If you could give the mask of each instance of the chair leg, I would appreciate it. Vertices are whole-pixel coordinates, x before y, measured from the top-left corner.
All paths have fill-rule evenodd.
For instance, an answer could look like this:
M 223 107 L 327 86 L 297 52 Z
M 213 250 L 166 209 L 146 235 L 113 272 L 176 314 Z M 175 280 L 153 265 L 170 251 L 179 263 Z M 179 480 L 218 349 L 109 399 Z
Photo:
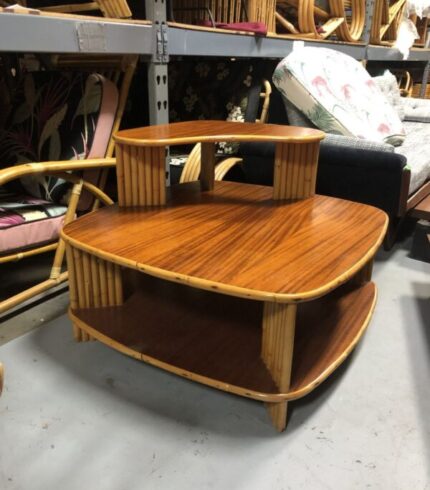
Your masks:
M 289 390 L 293 356 L 294 340 L 297 306 L 294 304 L 288 304 L 269 302 L 264 303 L 262 330 L 262 349 L 261 356 L 266 366 L 270 372 L 281 393 L 285 393 Z M 287 421 L 287 401 L 283 401 L 276 403 L 265 403 L 273 424 L 277 430 L 281 432 L 285 429 Z
M 83 180 L 81 179 L 77 182 L 73 186 L 69 203 L 64 220 L 64 226 L 71 222 L 74 218 L 76 213 L 77 207 L 82 190 L 83 186 Z M 60 237 L 56 251 L 52 268 L 51 267 L 50 279 L 57 279 L 60 275 L 63 262 L 65 254 L 65 244 L 64 240 Z
M 56 286 L 60 284 L 68 279 L 68 273 L 64 272 L 55 279 L 48 279 L 40 283 L 5 300 L 0 302 L 0 314 L 2 314 L 16 306 Z

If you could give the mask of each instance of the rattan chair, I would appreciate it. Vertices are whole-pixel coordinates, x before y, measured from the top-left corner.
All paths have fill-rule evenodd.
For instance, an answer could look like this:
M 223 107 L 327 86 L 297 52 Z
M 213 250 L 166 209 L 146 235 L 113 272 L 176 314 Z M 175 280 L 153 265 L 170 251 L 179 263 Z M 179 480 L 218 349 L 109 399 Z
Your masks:
M 181 174 L 180 183 L 184 183 L 198 180 L 199 178 L 201 167 L 201 144 L 197 143 L 193 148 L 187 159 Z M 261 111 L 259 117 L 253 121 L 255 122 L 266 123 L 268 116 L 268 111 L 272 89 L 270 84 L 267 80 L 263 80 L 259 96 L 260 100 Z M 218 163 L 215 168 L 215 180 L 223 180 L 227 173 L 236 165 L 240 164 L 243 159 L 236 157 L 229 157 Z
M 104 17 L 115 18 L 130 18 L 132 15 L 131 11 L 126 0 L 100 0 L 88 2 L 72 2 L 65 4 L 55 5 L 56 2 L 52 2 L 32 0 L 32 1 L 27 0 L 26 2 L 18 2 L 35 9 L 36 8 L 48 12 L 52 12 L 72 14 L 89 12 L 92 11 L 100 11 Z M 50 3 L 54 3 L 54 5 L 48 5 Z
M 115 166 L 114 145 L 112 134 L 118 130 L 124 110 L 131 82 L 135 69 L 137 60 L 135 56 L 85 57 L 78 55 L 62 56 L 51 59 L 54 68 L 64 70 L 97 72 L 97 76 L 111 81 L 110 87 L 117 87 L 115 106 L 106 104 L 105 108 L 112 113 L 105 134 L 99 132 L 99 144 L 94 158 L 78 160 L 49 161 L 19 164 L 0 170 L 0 189 L 5 189 L 5 185 L 28 176 L 52 176 L 70 183 L 68 204 L 64 214 L 63 225 L 73 220 L 76 214 L 97 207 L 99 203 L 112 204 L 112 200 L 103 191 L 109 167 Z M 64 242 L 58 238 L 61 225 L 55 231 L 55 238 L 48 242 L 32 244 L 23 248 L 0 253 L 0 264 L 15 261 L 46 252 L 55 251 L 55 255 L 49 278 L 30 288 L 0 302 L 0 314 L 67 280 L 68 276 L 67 271 L 62 272 L 62 268 L 65 251 Z M 100 124 L 105 124 L 106 120 L 99 115 L 94 133 Z M 4 230 L 0 229 L 0 238 Z

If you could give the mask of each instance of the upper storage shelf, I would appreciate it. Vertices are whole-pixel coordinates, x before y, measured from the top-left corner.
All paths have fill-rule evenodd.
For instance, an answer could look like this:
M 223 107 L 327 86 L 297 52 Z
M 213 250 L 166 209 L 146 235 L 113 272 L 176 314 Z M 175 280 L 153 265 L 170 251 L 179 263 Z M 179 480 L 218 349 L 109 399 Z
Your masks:
M 21 52 L 58 53 L 139 54 L 145 56 L 156 55 L 156 27 L 147 21 L 111 19 L 62 14 L 44 13 L 40 15 L 2 12 L 0 8 L 0 51 Z M 282 58 L 290 53 L 296 40 L 282 37 L 260 37 L 247 33 L 240 33 L 218 29 L 203 28 L 181 24 L 169 23 L 167 30 L 167 54 L 173 56 L 213 56 L 267 58 Z M 326 41 L 305 40 L 305 46 L 329 47 L 345 53 L 357 59 L 380 60 L 402 60 L 402 55 L 391 47 L 366 45 L 362 43 L 353 43 Z M 430 61 L 430 49 L 415 48 L 410 51 L 409 61 Z
M 151 22 L 126 20 L 97 18 L 59 14 L 44 14 L 40 15 L 0 12 L 0 51 L 22 52 L 57 53 L 78 53 L 82 52 L 120 54 L 132 54 L 151 55 L 154 50 L 154 40 Z

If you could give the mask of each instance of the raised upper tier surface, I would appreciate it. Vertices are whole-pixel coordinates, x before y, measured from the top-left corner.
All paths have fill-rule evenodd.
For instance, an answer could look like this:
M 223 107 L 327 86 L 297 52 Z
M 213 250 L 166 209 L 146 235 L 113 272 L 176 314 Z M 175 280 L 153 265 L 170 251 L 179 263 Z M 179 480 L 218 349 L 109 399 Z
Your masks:
M 115 136 L 115 141 L 136 146 L 157 146 L 191 144 L 201 142 L 240 141 L 265 141 L 290 143 L 307 143 L 319 141 L 324 138 L 324 133 L 319 130 L 280 125 L 248 123 L 202 120 L 144 127 L 120 131 Z

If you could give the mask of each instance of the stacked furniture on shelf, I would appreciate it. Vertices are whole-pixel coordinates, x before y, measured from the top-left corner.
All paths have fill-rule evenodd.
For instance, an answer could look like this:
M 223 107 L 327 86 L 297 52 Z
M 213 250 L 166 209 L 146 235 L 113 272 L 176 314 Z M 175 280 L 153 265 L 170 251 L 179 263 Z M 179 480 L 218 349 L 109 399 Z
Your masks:
M 279 94 L 273 93 L 269 113 L 269 120 L 297 126 L 317 127 L 329 133 L 321 148 L 317 186 L 317 192 L 374 205 L 386 211 L 390 218 L 390 227 L 385 244 L 389 248 L 395 239 L 401 220 L 407 215 L 412 215 L 430 193 L 430 161 L 428 150 L 430 143 L 430 109 L 427 101 L 410 98 L 401 98 L 395 77 L 386 73 L 381 81 L 380 87 L 391 87 L 393 95 L 397 95 L 397 108 L 405 114 L 403 123 L 394 108 L 377 86 L 378 78 L 372 79 L 359 62 L 348 56 L 326 48 L 305 48 L 291 54 L 280 63 L 274 74 L 274 83 L 282 94 L 287 111 L 279 112 Z M 274 156 L 274 145 L 247 143 L 241 146 L 242 166 L 247 182 L 271 185 L 273 175 L 271 170 Z
M 373 13 L 370 38 L 370 42 L 373 44 L 392 44 L 397 38 L 398 29 L 402 20 L 404 11 L 406 7 L 406 0 L 375 0 L 375 4 Z
M 172 0 L 171 20 L 191 24 L 204 25 L 224 28 L 229 27 L 239 30 L 246 26 L 239 23 L 261 23 L 265 25 L 268 33 L 272 35 L 277 34 L 303 38 L 322 39 L 335 35 L 338 40 L 353 42 L 360 40 L 365 25 L 365 0 L 354 0 L 350 2 L 342 0 L 330 0 L 326 10 L 321 6 L 316 5 L 313 0 L 273 0 L 266 2 L 233 0 L 226 2 L 219 0 L 214 0 L 203 2 L 198 6 L 192 0 Z
M 385 233 L 387 222 L 385 213 L 373 207 L 315 194 L 319 142 L 324 136 L 320 130 L 273 125 L 214 121 L 195 121 L 120 131 L 116 137 L 118 204 L 91 213 L 67 225 L 62 232 L 67 248 L 71 300 L 70 315 L 77 341 L 96 339 L 134 358 L 208 386 L 265 402 L 274 425 L 280 431 L 286 427 L 287 403 L 312 391 L 342 363 L 365 332 L 375 305 L 376 287 L 371 281 L 372 261 Z M 215 180 L 215 142 L 242 142 L 250 140 L 276 143 L 273 188 Z M 198 143 L 202 145 L 202 169 L 199 182 L 179 184 L 166 189 L 164 160 L 167 146 Z
M 0 303 L 0 314 L 68 279 L 68 273 L 62 271 L 64 244 L 58 237 L 62 226 L 74 219 L 75 215 L 86 211 L 97 205 L 99 200 L 109 205 L 112 201 L 102 190 L 106 181 L 107 169 L 115 165 L 112 135 L 119 127 L 137 60 L 135 56 L 124 56 L 118 57 L 69 55 L 52 58 L 55 69 L 26 73 L 17 81 L 12 102 L 4 108 L 3 114 L 9 114 L 0 135 L 0 193 L 0 264 L 55 250 L 54 262 L 48 279 L 35 286 Z M 91 194 L 97 198 L 95 203 Z
M 17 2 L 9 2 L 12 4 L 19 4 L 28 8 L 40 10 L 46 12 L 71 14 L 93 12 L 101 12 L 104 17 L 115 18 L 130 18 L 132 14 L 128 5 L 127 0 L 100 0 L 92 1 L 80 0 L 67 3 L 61 0 L 22 0 Z

